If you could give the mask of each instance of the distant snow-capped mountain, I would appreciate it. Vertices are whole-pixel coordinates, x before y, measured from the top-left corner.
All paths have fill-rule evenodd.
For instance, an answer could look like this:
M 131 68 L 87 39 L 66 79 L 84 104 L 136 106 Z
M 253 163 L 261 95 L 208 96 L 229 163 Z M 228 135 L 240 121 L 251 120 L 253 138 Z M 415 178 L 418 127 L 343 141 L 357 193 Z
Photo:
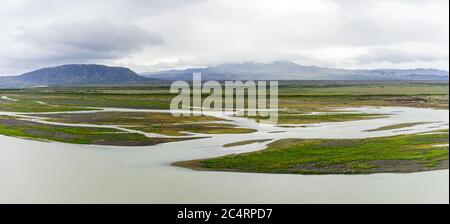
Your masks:
M 444 81 L 449 79 L 449 75 L 448 71 L 433 69 L 386 69 L 364 70 L 353 70 L 339 69 L 311 66 L 304 66 L 294 63 L 286 61 L 277 61 L 269 63 L 255 63 L 255 62 L 223 64 L 204 68 L 194 68 L 182 70 L 172 70 L 144 73 L 141 75 L 148 77 L 165 80 L 190 80 L 193 72 L 201 72 L 204 80 L 440 80 Z

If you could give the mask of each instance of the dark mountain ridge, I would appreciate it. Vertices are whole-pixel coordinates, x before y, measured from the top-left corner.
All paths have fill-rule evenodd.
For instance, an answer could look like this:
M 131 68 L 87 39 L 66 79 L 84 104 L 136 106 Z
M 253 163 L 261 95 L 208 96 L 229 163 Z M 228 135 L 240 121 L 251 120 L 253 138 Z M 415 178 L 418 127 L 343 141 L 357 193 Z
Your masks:
M 124 84 L 142 83 L 154 81 L 154 79 L 146 78 L 139 75 L 127 68 L 121 67 L 112 67 L 103 65 L 89 64 L 72 64 L 68 65 L 63 65 L 54 67 L 44 68 L 22 74 L 23 75 L 16 76 L 4 77 L 0 79 L 0 87 L 2 85 L 29 86 L 64 86 L 87 85 L 101 85 Z

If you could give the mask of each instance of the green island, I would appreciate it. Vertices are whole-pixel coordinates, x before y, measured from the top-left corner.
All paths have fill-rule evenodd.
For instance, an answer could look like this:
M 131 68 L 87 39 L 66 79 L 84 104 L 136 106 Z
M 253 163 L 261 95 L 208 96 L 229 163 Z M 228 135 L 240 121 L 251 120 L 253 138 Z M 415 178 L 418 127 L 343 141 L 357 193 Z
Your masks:
M 267 149 L 256 152 L 226 156 L 218 158 L 178 162 L 172 165 L 199 170 L 268 173 L 307 174 L 363 174 L 385 172 L 415 172 L 442 169 L 448 169 L 448 144 L 448 129 L 445 133 L 432 133 L 425 135 L 405 135 L 390 137 L 362 139 L 314 139 L 310 140 L 300 139 L 285 139 L 271 143 Z
M 141 134 L 124 132 L 116 129 L 106 128 L 75 127 L 52 125 L 42 124 L 34 122 L 15 119 L 10 117 L 0 116 L 0 133 L 4 135 L 25 138 L 33 139 L 54 141 L 67 143 L 82 144 L 107 145 L 116 146 L 145 146 L 154 145 L 167 142 L 179 141 L 186 139 L 168 138 L 149 138 Z
M 32 116 L 44 118 L 49 121 L 62 123 L 79 124 L 113 125 L 117 125 L 125 128 L 152 133 L 176 136 L 188 136 L 183 132 L 188 132 L 208 134 L 230 134 L 234 133 L 238 134 L 255 132 L 255 130 L 243 128 L 239 128 L 234 125 L 219 123 L 209 123 L 223 121 L 225 120 L 207 116 L 198 116 L 176 117 L 169 113 L 147 112 L 98 112 L 96 113 L 46 114 L 33 114 Z
M 271 141 L 271 139 L 261 139 L 257 140 L 251 140 L 238 142 L 226 144 L 222 147 L 228 148 L 230 147 L 234 147 L 238 146 L 251 144 L 256 143 L 261 143 L 269 141 Z
M 294 113 L 280 112 L 278 119 L 278 125 L 281 126 L 288 124 L 313 124 L 317 123 L 336 122 L 355 121 L 360 120 L 364 120 L 380 118 L 387 116 L 382 114 L 373 114 L 357 113 L 353 114 L 349 113 L 344 113 L 322 114 L 313 115 L 307 114 L 298 114 Z M 252 117 L 258 121 L 261 119 L 267 119 L 264 117 Z
M 403 123 L 399 124 L 389 125 L 374 129 L 368 130 L 366 130 L 367 132 L 380 131 L 392 130 L 404 128 L 417 126 L 418 125 L 429 124 L 429 122 L 413 122 L 411 123 Z

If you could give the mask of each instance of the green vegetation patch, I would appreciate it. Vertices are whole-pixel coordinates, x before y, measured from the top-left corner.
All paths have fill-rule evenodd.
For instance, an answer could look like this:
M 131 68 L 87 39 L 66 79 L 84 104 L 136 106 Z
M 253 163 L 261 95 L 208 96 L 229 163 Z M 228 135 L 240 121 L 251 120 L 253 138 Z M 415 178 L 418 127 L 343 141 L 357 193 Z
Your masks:
M 368 83 L 333 84 L 323 85 L 305 85 L 300 83 L 284 84 L 280 90 L 280 95 L 292 95 L 296 94 L 303 95 L 324 96 L 335 95 L 432 95 L 430 94 L 439 95 L 448 95 L 449 91 L 448 87 L 448 83 L 376 83 L 372 84 Z
M 255 132 L 257 130 L 244 128 L 240 128 L 234 125 L 229 124 L 207 123 L 179 123 L 177 124 L 156 124 L 145 126 L 131 126 L 126 128 L 134 129 L 142 131 L 147 132 L 162 134 L 174 136 L 184 136 L 188 135 L 187 132 L 195 133 L 210 134 L 243 134 Z
M 123 94 L 109 93 L 95 93 L 81 89 L 71 89 L 71 92 L 57 89 L 43 89 L 39 90 L 25 90 L 22 92 L 16 92 L 13 94 L 8 94 L 13 98 L 18 99 L 21 101 L 32 101 L 30 102 L 41 101 L 52 105 L 56 105 L 72 107 L 108 107 L 121 108 L 144 109 L 170 109 L 170 103 L 174 95 L 168 94 L 136 94 L 132 95 L 124 93 Z
M 251 129 L 239 128 L 231 124 L 209 123 L 207 122 L 225 121 L 217 118 L 206 116 L 198 116 L 176 117 L 169 113 L 137 112 L 99 112 L 97 113 L 81 113 L 59 114 L 37 114 L 32 116 L 43 117 L 55 122 L 81 124 L 117 125 L 127 128 L 151 133 L 155 133 L 176 136 L 183 136 L 188 135 L 183 132 L 189 132 L 211 134 L 241 134 L 254 132 L 255 130 Z
M 224 147 L 228 148 L 229 147 L 233 147 L 238 146 L 251 144 L 256 143 L 261 143 L 273 140 L 271 139 L 262 139 L 258 140 L 252 140 L 237 142 L 226 144 L 222 147 Z
M 335 114 L 337 113 L 323 114 L 312 115 L 306 114 L 280 113 L 278 119 L 278 124 L 308 124 L 328 122 L 341 122 L 361 120 L 373 119 L 385 117 L 387 115 L 379 114 L 367 114 L 361 113 L 355 114 L 351 113 L 345 114 Z M 255 120 L 264 119 L 259 117 Z
M 374 129 L 366 130 L 368 132 L 380 131 L 391 130 L 399 129 L 404 128 L 418 126 L 416 125 L 430 124 L 430 122 L 413 122 L 411 123 L 405 123 L 390 125 L 385 126 Z
M 441 169 L 448 169 L 448 147 L 433 147 L 437 145 L 448 144 L 448 132 L 439 134 L 419 135 L 406 135 L 391 137 L 363 139 L 338 139 L 330 140 L 316 139 L 312 140 L 296 139 L 280 140 L 270 144 L 268 148 L 261 151 L 202 160 L 179 162 L 173 165 L 202 170 L 230 171 L 247 172 L 274 173 L 307 174 L 359 174 L 389 172 L 414 172 Z
M 116 129 L 104 128 L 72 127 L 42 124 L 34 122 L 19 120 L 8 117 L 0 117 L 0 134 L 10 136 L 55 141 L 68 143 L 83 144 L 106 145 L 129 146 L 142 146 L 155 145 L 160 143 L 178 141 L 187 139 L 157 138 L 149 138 L 140 134 L 122 132 Z
M 23 99 L 14 101 L 5 99 L 0 99 L 0 111 L 15 112 L 54 112 L 73 111 L 77 111 L 94 110 L 92 109 L 72 106 L 58 105 L 53 105 L 47 104 L 41 101 L 27 100 Z

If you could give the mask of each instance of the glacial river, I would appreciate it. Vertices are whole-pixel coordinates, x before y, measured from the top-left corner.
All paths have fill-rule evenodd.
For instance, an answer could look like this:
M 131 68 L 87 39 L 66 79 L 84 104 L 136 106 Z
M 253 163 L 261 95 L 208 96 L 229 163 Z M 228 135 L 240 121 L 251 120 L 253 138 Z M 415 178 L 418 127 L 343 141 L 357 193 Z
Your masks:
M 264 149 L 269 142 L 257 143 L 229 148 L 223 148 L 223 144 L 255 139 L 314 138 L 364 138 L 419 133 L 448 128 L 449 118 L 448 110 L 385 107 L 345 108 L 350 113 L 357 112 L 390 114 L 386 117 L 370 120 L 333 123 L 324 123 L 299 127 L 277 127 L 257 124 L 253 121 L 241 118 L 231 118 L 223 114 L 214 113 L 208 114 L 229 119 L 231 123 L 244 127 L 258 129 L 254 134 L 214 135 L 209 138 L 161 144 L 156 146 L 128 147 L 81 145 L 27 140 L 0 135 L 0 203 L 449 203 L 449 170 L 405 174 L 337 175 L 304 175 L 243 173 L 196 171 L 170 166 L 172 162 L 218 156 Z M 411 122 L 430 122 L 417 126 L 394 130 L 371 132 L 364 131 L 388 125 Z M 107 108 L 106 111 L 161 112 L 153 110 L 130 110 Z M 14 113 L 0 112 L 0 115 L 18 115 Z M 36 119 L 25 115 L 23 119 Z

